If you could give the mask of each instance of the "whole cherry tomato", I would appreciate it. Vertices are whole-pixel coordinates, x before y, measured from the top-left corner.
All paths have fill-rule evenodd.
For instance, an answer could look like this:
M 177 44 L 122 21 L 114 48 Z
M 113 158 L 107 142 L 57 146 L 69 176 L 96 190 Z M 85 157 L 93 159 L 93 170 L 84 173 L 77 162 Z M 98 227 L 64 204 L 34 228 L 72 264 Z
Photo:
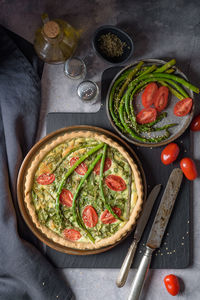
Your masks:
M 191 123 L 190 127 L 191 131 L 200 131 L 200 114 L 196 116 Z
M 180 163 L 180 166 L 184 174 L 188 180 L 192 180 L 196 179 L 197 175 L 197 172 L 195 164 L 193 160 L 189 158 L 183 158 Z
M 167 145 L 163 150 L 161 154 L 161 159 L 162 163 L 166 165 L 170 164 L 176 160 L 178 156 L 180 151 L 179 146 L 175 143 L 171 143 Z
M 172 296 L 174 296 L 178 294 L 180 289 L 179 281 L 177 277 L 178 276 L 176 276 L 172 274 L 168 275 L 164 278 L 164 283 L 167 290 Z

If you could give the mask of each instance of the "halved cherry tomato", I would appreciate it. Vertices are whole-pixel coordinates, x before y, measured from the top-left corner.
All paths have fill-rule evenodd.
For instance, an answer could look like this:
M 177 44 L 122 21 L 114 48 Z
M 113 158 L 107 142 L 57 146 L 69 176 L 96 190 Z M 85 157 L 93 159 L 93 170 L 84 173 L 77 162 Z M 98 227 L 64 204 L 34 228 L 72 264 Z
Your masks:
M 51 174 L 44 173 L 40 175 L 36 180 L 39 184 L 44 185 L 48 185 L 54 182 L 55 178 L 55 175 L 53 173 Z
M 180 166 L 184 174 L 188 180 L 192 180 L 196 179 L 197 175 L 196 165 L 195 164 L 193 160 L 189 158 L 183 158 L 180 162 Z
M 71 207 L 72 205 L 73 198 L 73 194 L 68 190 L 66 189 L 62 189 L 59 199 L 61 204 L 67 206 L 67 207 Z
M 105 182 L 109 189 L 110 188 L 111 190 L 118 191 L 122 191 L 126 189 L 126 184 L 124 180 L 119 176 L 111 174 L 112 175 L 108 175 L 105 179 Z
M 107 209 L 102 213 L 101 218 L 101 222 L 105 224 L 109 224 L 113 223 L 117 221 L 117 219 L 115 219 L 115 218 Z M 113 207 L 112 209 L 117 216 L 120 217 L 121 215 L 121 209 L 117 207 Z
M 179 146 L 175 143 L 171 143 L 167 145 L 163 150 L 161 154 L 161 159 L 162 163 L 166 165 L 170 164 L 176 160 L 178 156 L 180 151 Z
M 160 112 L 165 109 L 168 103 L 168 99 L 169 89 L 165 86 L 161 86 L 156 93 L 154 99 L 154 103 L 156 110 Z
M 108 170 L 111 166 L 112 162 L 110 158 L 106 158 L 105 161 L 104 166 L 104 170 L 103 170 L 104 172 Z M 100 173 L 100 168 L 101 160 L 95 165 L 94 169 L 94 173 L 97 175 L 101 174 Z
M 178 276 L 176 276 L 172 274 L 165 276 L 164 281 L 165 286 L 168 292 L 173 296 L 177 295 L 178 294 L 180 289 L 179 281 L 177 277 Z
M 74 229 L 65 229 L 63 232 L 64 236 L 67 240 L 74 241 L 79 240 L 82 236 L 80 232 Z
M 151 106 L 154 102 L 154 97 L 157 91 L 158 91 L 158 87 L 157 84 L 152 82 L 153 83 L 149 83 L 144 90 L 143 94 L 142 95 L 142 103 L 145 108 L 147 108 Z
M 80 175 L 85 175 L 85 173 L 86 173 L 88 169 L 86 164 L 83 162 L 75 169 L 75 172 L 79 174 Z M 76 163 L 75 162 L 79 160 L 79 157 L 74 157 L 72 158 L 71 158 L 70 162 L 70 166 L 72 166 Z
M 179 101 L 175 104 L 174 109 L 174 115 L 179 116 L 177 117 L 181 117 L 187 115 L 190 111 L 192 107 L 193 101 L 191 98 L 186 98 L 184 99 Z
M 190 128 L 192 131 L 200 131 L 200 114 L 196 116 L 191 123 Z
M 89 228 L 94 227 L 95 227 L 98 221 L 98 216 L 95 209 L 94 210 L 93 206 L 89 205 L 85 207 L 82 214 L 82 218 L 86 226 L 91 227 Z
M 152 108 L 150 107 L 148 108 L 143 109 L 137 114 L 136 119 L 137 123 L 142 124 L 143 124 L 149 123 L 155 121 L 157 116 L 157 112 L 155 108 Z

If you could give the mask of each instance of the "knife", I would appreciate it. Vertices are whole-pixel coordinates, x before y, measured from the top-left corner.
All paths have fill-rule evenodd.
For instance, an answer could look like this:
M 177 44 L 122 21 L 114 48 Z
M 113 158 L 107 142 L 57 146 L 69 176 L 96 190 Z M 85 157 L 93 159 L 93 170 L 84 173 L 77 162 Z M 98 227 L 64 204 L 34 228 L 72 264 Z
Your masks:
M 137 245 L 140 240 L 143 233 L 145 227 L 147 223 L 154 203 L 159 193 L 161 188 L 161 184 L 157 184 L 152 190 L 148 197 L 144 206 L 142 215 L 139 219 L 134 235 L 134 239 L 130 247 L 123 263 L 116 281 L 117 286 L 120 287 L 124 286 L 125 283 L 128 276 L 129 271 L 136 251 Z
M 183 176 L 181 169 L 177 168 L 172 171 L 170 176 L 166 187 L 159 206 L 158 210 L 151 229 L 146 245 L 146 250 L 141 261 L 133 282 L 131 286 L 131 291 L 128 300 L 138 300 L 140 296 L 144 283 L 146 277 L 149 269 L 153 252 L 157 248 L 159 248 L 168 222 L 177 196 L 180 188 Z

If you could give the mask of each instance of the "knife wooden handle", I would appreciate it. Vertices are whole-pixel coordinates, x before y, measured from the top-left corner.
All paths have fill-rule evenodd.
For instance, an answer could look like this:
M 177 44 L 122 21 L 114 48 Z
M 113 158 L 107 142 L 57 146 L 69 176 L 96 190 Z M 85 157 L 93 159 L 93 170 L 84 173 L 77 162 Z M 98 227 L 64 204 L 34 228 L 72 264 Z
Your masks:
M 146 251 L 140 263 L 139 267 L 135 276 L 133 282 L 131 286 L 131 291 L 128 300 L 138 300 L 140 296 L 141 292 L 143 288 L 144 282 L 148 272 L 150 265 L 153 251 L 155 250 L 148 247 L 146 247 Z
M 129 248 L 128 252 L 125 258 L 123 263 L 116 281 L 116 283 L 119 288 L 124 286 L 125 283 L 128 276 L 129 271 L 132 264 L 133 259 L 135 254 L 138 242 L 135 238 Z

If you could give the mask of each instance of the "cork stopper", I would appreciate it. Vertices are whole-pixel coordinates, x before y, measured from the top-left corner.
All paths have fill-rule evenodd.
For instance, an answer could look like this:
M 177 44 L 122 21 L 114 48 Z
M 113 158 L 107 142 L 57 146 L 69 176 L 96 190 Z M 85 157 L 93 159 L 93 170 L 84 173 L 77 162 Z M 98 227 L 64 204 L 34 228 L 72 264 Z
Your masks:
M 59 23 L 57 23 L 54 21 L 50 21 L 46 23 L 45 23 L 43 27 L 44 34 L 48 37 L 51 38 L 55 38 L 60 32 L 60 28 L 58 24 Z

